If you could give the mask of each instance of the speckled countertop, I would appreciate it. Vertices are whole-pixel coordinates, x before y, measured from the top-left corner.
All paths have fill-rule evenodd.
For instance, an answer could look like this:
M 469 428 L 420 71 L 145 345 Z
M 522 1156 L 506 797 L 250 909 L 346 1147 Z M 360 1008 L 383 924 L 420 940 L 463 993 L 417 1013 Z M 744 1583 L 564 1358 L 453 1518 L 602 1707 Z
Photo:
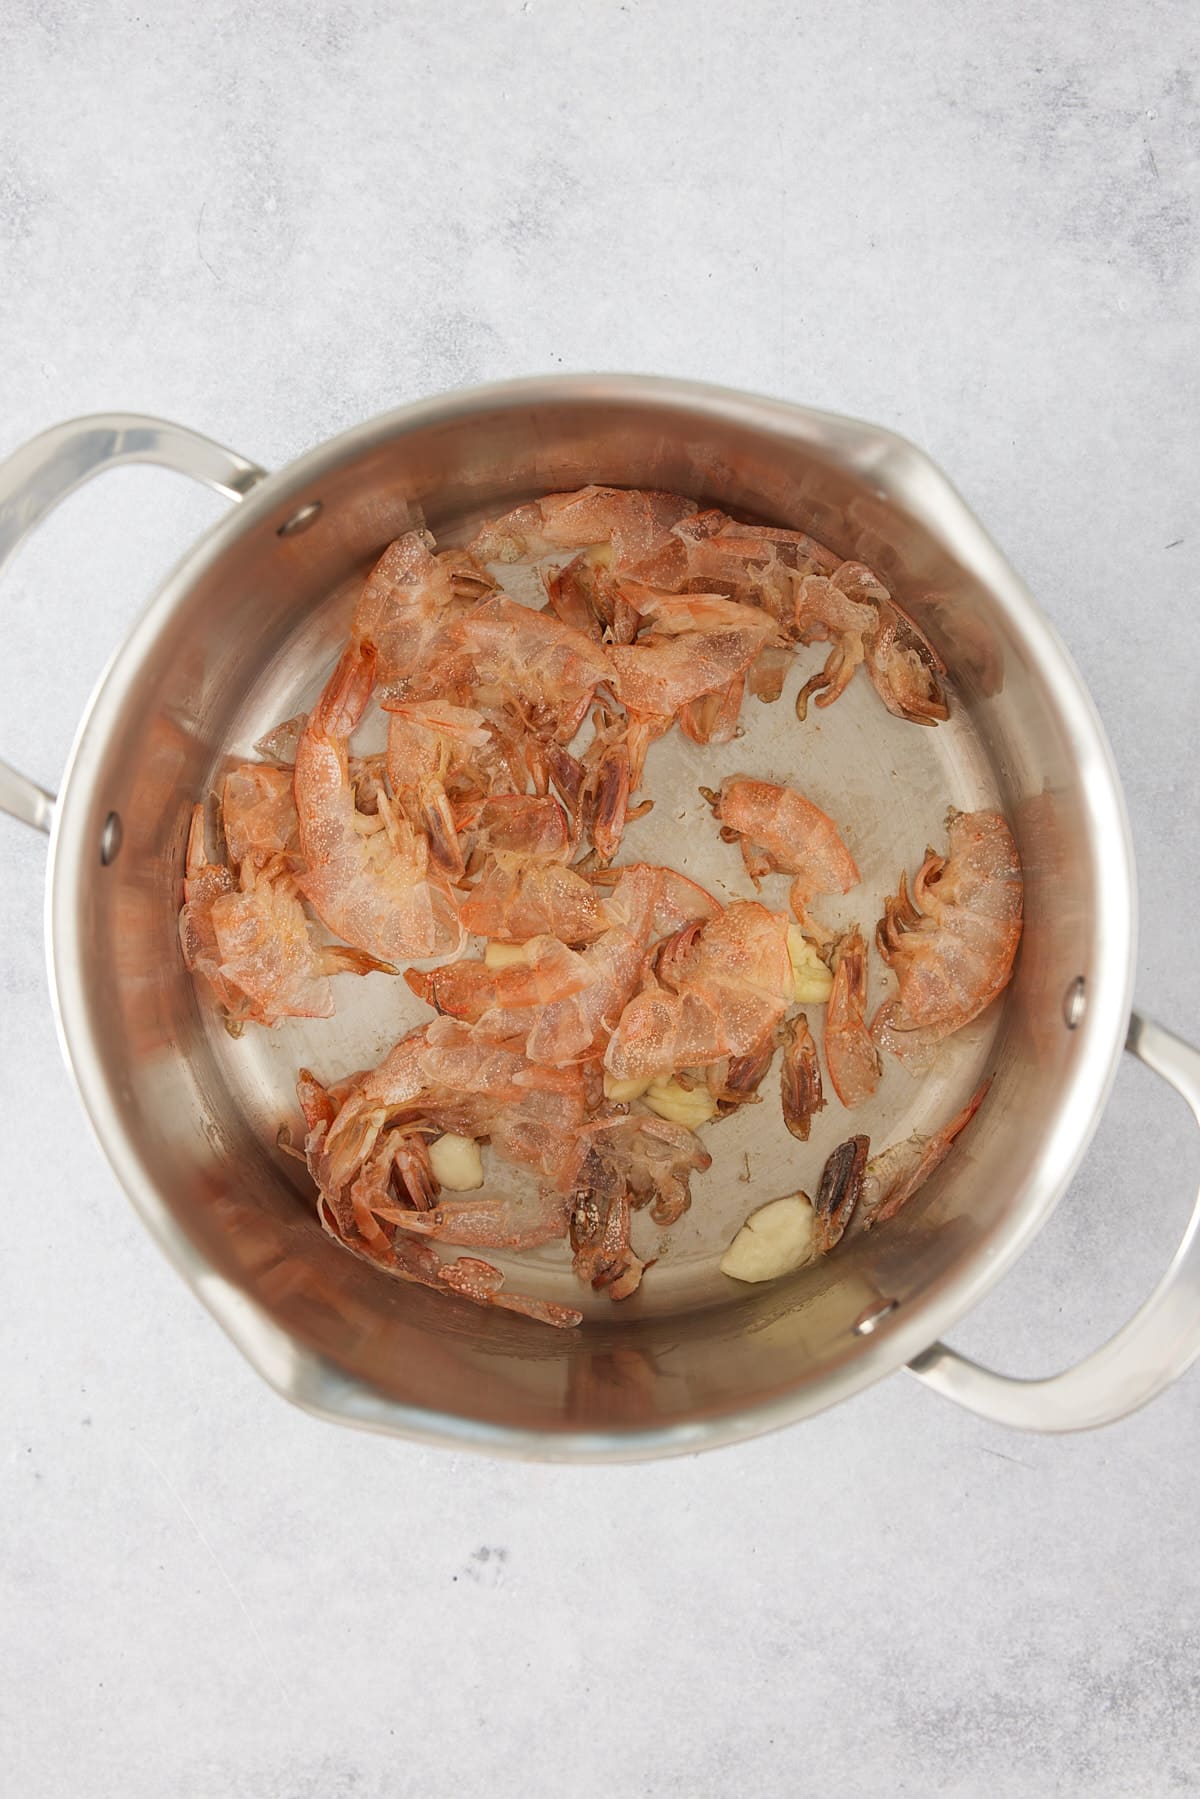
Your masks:
M 113 406 L 174 416 L 273 466 L 359 418 L 453 384 L 551 368 L 623 368 L 695 375 L 879 419 L 925 444 L 989 523 L 1068 640 L 1099 703 L 1125 781 L 1141 872 L 1140 1000 L 1169 1024 L 1200 1030 L 1196 918 L 1200 365 L 1197 342 L 1200 21 L 1190 3 L 962 5 L 608 3 L 146 5 L 9 0 L 0 20 L 0 453 L 60 417 Z M 382 1799 L 386 1795 L 1081 1795 L 1200 1793 L 1200 1577 L 1195 1549 L 1200 1373 L 1122 1427 L 1078 1440 L 1025 1440 L 975 1422 L 902 1376 L 800 1429 L 694 1461 L 605 1471 L 490 1464 L 337 1432 L 286 1408 L 252 1374 L 143 1235 L 85 1130 L 55 1043 L 39 941 L 44 842 L 0 819 L 0 1053 L 7 1227 L 0 1267 L 4 1532 L 0 1569 L 0 1792 L 15 1799 Z M 957 1345 L 1015 1371 L 1053 1369 L 1101 1340 L 1153 1284 L 1186 1217 L 1200 1156 L 1181 1105 L 1129 1066 L 1075 1186 L 1029 1255 L 955 1334 Z M 144 469 L 117 474 L 57 514 L 3 582 L 0 751 L 53 787 L 90 684 L 156 580 L 221 504 Z

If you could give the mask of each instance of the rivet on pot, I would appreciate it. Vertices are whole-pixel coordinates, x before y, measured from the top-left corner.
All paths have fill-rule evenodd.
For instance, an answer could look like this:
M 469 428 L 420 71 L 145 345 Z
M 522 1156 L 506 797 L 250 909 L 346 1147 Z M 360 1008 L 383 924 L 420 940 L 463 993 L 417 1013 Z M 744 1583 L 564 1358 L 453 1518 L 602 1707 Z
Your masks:
M 898 1302 L 893 1299 L 879 1299 L 863 1310 L 855 1321 L 852 1327 L 854 1334 L 861 1336 L 867 1336 L 873 1333 L 881 1322 L 897 1308 Z
M 324 508 L 321 501 L 313 501 L 302 507 L 277 528 L 277 536 L 288 537 L 300 534 L 306 530 L 316 521 Z
M 122 841 L 122 826 L 118 812 L 112 811 L 107 816 L 100 835 L 100 858 L 102 866 L 110 866 L 115 860 L 120 850 Z
M 1068 1029 L 1074 1030 L 1081 1022 L 1086 1010 L 1086 984 L 1084 976 L 1079 976 L 1069 986 L 1064 997 L 1063 1006 L 1063 1016 Z

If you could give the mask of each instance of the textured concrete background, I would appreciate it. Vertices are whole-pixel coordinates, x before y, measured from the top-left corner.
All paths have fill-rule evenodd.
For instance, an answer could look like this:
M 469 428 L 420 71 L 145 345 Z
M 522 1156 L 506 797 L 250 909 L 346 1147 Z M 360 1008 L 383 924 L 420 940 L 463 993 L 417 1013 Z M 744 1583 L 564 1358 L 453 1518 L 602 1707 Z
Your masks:
M 272 465 L 364 416 L 456 383 L 557 368 L 624 368 L 702 376 L 882 420 L 927 445 L 990 524 L 1068 639 L 1098 700 L 1125 777 L 1141 871 L 1140 999 L 1169 1024 L 1200 1030 L 1195 901 L 1200 392 L 1197 323 L 1200 24 L 1190 1 L 1058 5 L 569 3 L 154 5 L 8 0 L 0 17 L 0 453 L 56 419 L 111 405 L 175 416 Z M 39 946 L 43 842 L 0 819 L 0 1084 L 7 1118 L 0 1315 L 3 1536 L 0 1596 L 0 1787 L 6 1796 L 372 1799 L 385 1795 L 1116 1795 L 1200 1792 L 1200 1564 L 1195 1553 L 1200 1372 L 1128 1424 L 1081 1440 L 1025 1440 L 976 1423 L 901 1376 L 816 1422 L 747 1448 L 682 1463 L 604 1472 L 490 1465 L 336 1432 L 288 1410 L 259 1384 L 143 1236 L 87 1135 L 57 1058 Z M 1182 1106 L 1128 1067 L 1080 1179 L 1029 1256 L 955 1336 L 960 1346 L 1014 1370 L 1048 1370 L 1096 1344 L 1149 1290 L 1183 1225 L 1200 1161 Z M 159 473 L 116 474 L 56 516 L 3 582 L 0 751 L 53 785 L 94 675 L 155 582 L 220 504 Z

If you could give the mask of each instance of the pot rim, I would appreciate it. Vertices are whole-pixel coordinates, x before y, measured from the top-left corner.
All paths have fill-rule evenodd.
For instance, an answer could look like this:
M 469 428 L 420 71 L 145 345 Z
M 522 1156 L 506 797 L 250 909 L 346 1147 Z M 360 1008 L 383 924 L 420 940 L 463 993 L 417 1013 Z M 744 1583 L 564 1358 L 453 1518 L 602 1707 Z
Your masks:
M 459 389 L 386 412 L 330 438 L 262 480 L 237 507 L 200 537 L 161 583 L 99 677 L 67 759 L 49 847 L 45 924 L 51 997 L 61 1048 L 93 1131 L 111 1167 L 154 1239 L 254 1368 L 278 1393 L 318 1416 L 428 1443 L 494 1454 L 576 1462 L 630 1461 L 732 1444 L 797 1421 L 864 1389 L 926 1350 L 982 1298 L 1024 1251 L 1064 1193 L 1092 1138 L 1118 1067 L 1131 1005 L 1136 944 L 1136 889 L 1131 838 L 1119 777 L 1094 703 L 1058 633 L 950 481 L 923 451 L 893 431 L 836 414 L 695 381 L 631 374 L 556 374 Z M 1031 655 L 1049 675 L 1064 734 L 1078 762 L 1089 821 L 1088 841 L 1097 869 L 1096 959 L 1106 978 L 1091 982 L 1079 1045 L 1038 1169 L 1015 1209 L 970 1258 L 866 1337 L 854 1338 L 818 1382 L 691 1422 L 643 1430 L 521 1431 L 395 1402 L 294 1339 L 242 1290 L 212 1269 L 170 1211 L 147 1171 L 92 1044 L 78 897 L 99 859 L 94 837 L 96 752 L 119 727 L 126 697 L 189 586 L 245 533 L 268 521 L 286 521 L 338 463 L 402 434 L 486 411 L 563 403 L 660 405 L 805 442 L 818 435 L 873 480 L 878 493 L 929 524 L 985 587 Z

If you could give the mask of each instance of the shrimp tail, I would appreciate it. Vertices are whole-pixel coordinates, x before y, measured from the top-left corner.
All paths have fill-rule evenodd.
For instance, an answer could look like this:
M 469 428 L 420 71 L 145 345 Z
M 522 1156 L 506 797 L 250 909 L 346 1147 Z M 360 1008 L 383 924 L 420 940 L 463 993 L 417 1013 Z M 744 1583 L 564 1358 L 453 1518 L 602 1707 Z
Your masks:
M 365 952 L 345 945 L 338 944 L 324 947 L 320 953 L 322 971 L 327 974 L 348 973 L 365 975 L 375 971 L 395 976 L 399 971 L 394 964 L 381 960 Z
M 321 696 L 310 721 L 321 734 L 337 738 L 349 737 L 361 720 L 375 686 L 377 654 L 373 644 L 365 642 L 351 645 L 343 654 L 332 677 Z
M 404 980 L 414 994 L 431 1006 L 436 1006 L 437 984 L 435 978 L 436 970 L 424 971 L 409 967 L 404 973 Z
M 297 1096 L 310 1138 L 316 1133 L 324 1133 L 332 1125 L 337 1114 L 337 1105 L 329 1090 L 306 1068 L 300 1068 L 297 1077 Z

